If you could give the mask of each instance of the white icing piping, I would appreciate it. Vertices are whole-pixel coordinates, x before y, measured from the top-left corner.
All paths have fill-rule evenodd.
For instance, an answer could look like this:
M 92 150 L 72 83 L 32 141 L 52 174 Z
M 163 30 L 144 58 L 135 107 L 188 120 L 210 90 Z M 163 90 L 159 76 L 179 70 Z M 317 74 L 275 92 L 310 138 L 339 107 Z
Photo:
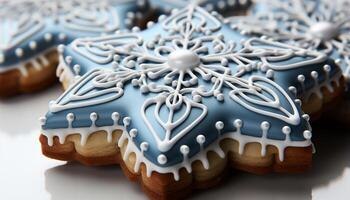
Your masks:
M 190 174 L 192 171 L 192 163 L 200 160 L 204 168 L 208 170 L 210 167 L 207 154 L 210 151 L 216 152 L 221 158 L 225 158 L 226 155 L 220 146 L 220 142 L 225 139 L 232 139 L 239 142 L 239 154 L 243 156 L 245 144 L 252 143 L 259 143 L 261 146 L 261 156 L 266 156 L 267 146 L 271 145 L 278 149 L 279 161 L 284 162 L 284 152 L 287 147 L 305 147 L 312 146 L 311 139 L 312 135 L 310 130 L 305 130 L 303 133 L 305 140 L 303 141 L 290 141 L 291 128 L 288 126 L 284 126 L 281 131 L 285 136 L 285 140 L 275 140 L 267 138 L 268 131 L 270 127 L 270 123 L 265 121 L 261 123 L 262 137 L 256 137 L 242 134 L 241 129 L 243 123 L 240 119 L 234 120 L 233 125 L 236 129 L 236 131 L 223 134 L 220 132 L 224 127 L 224 123 L 220 121 L 216 122 L 215 126 L 219 138 L 207 147 L 203 147 L 206 139 L 204 135 L 197 135 L 196 140 L 200 146 L 200 150 L 196 155 L 191 158 L 187 158 L 191 148 L 186 145 L 182 145 L 179 150 L 183 156 L 183 161 L 175 165 L 167 167 L 163 167 L 156 165 L 144 156 L 144 152 L 148 150 L 149 146 L 148 142 L 142 142 L 139 149 L 132 140 L 137 136 L 137 129 L 131 129 L 129 133 L 126 131 L 131 121 L 130 117 L 123 118 L 123 126 L 117 124 L 120 118 L 119 113 L 115 112 L 110 116 L 115 123 L 111 126 L 98 127 L 94 124 L 98 118 L 97 113 L 90 113 L 90 119 L 92 123 L 91 127 L 73 128 L 72 124 L 75 118 L 73 113 L 67 114 L 68 128 L 42 130 L 42 134 L 47 137 L 49 146 L 53 146 L 53 137 L 58 136 L 60 144 L 64 144 L 67 136 L 77 134 L 81 135 L 81 145 L 85 145 L 89 136 L 98 131 L 107 131 L 107 141 L 112 143 L 112 133 L 116 130 L 121 130 L 122 134 L 118 142 L 118 147 L 121 148 L 127 140 L 128 142 L 123 156 L 123 160 L 126 161 L 131 153 L 135 153 L 136 157 L 134 168 L 135 173 L 139 172 L 141 164 L 142 163 L 146 164 L 147 176 L 150 177 L 153 171 L 163 174 L 172 173 L 176 182 L 180 179 L 179 174 L 179 170 L 184 167 Z M 166 155 L 160 154 L 156 160 L 162 165 L 167 163 Z M 41 125 L 45 125 L 47 119 L 43 117 L 40 120 Z M 303 115 L 304 120 L 308 121 L 309 119 L 308 115 Z
M 63 28 L 85 32 L 106 33 L 110 33 L 117 30 L 120 26 L 120 20 L 117 14 L 113 10 L 108 8 L 109 3 L 108 0 L 103 0 L 97 3 L 94 1 L 70 1 L 56 0 L 54 1 L 29 1 L 24 4 L 20 1 L 9 1 L 5 2 L 0 16 L 4 18 L 13 13 L 11 12 L 20 12 L 21 16 L 18 22 L 18 26 L 12 32 L 9 39 L 5 41 L 2 41 L 0 36 L 0 64 L 4 63 L 6 59 L 4 52 L 26 41 L 30 42 L 29 46 L 32 51 L 36 50 L 37 46 L 37 41 L 29 41 L 29 39 L 43 29 L 46 25 L 44 21 L 45 17 L 50 17 L 54 19 L 56 23 L 62 23 Z M 32 62 L 33 66 L 38 69 L 40 67 L 33 57 L 19 63 L 6 68 L 0 68 L 0 73 L 8 71 L 12 69 L 17 69 L 25 76 L 27 75 L 27 71 L 24 66 L 27 62 Z M 118 4 L 135 2 L 137 6 L 142 7 L 146 6 L 144 0 L 123 0 L 117 2 Z M 125 23 L 129 26 L 137 15 L 131 11 L 126 16 Z M 18 59 L 21 59 L 25 53 L 22 48 L 18 48 L 14 51 Z M 44 36 L 45 41 L 48 42 L 52 41 L 53 33 L 46 33 Z M 61 42 L 67 39 L 67 36 L 64 32 L 57 35 Z M 96 18 L 95 11 L 103 14 L 103 18 Z M 23 10 L 12 10 L 11 7 L 24 7 Z M 34 14 L 25 12 L 28 12 L 37 7 L 39 7 Z M 62 21 L 59 17 L 63 14 Z
M 97 119 L 98 115 L 95 113 L 91 113 L 90 118 L 92 125 L 89 127 L 77 128 L 73 128 L 72 124 L 75 118 L 74 114 L 72 113 L 67 114 L 68 128 L 53 129 L 47 130 L 41 130 L 42 134 L 46 136 L 48 140 L 48 145 L 51 146 L 53 145 L 53 139 L 56 135 L 59 139 L 60 144 L 64 144 L 67 136 L 71 135 L 78 134 L 81 136 L 81 144 L 83 147 L 86 143 L 90 135 L 97 131 L 105 131 L 107 134 L 107 140 L 109 143 L 112 142 L 112 135 L 113 131 L 117 130 L 121 130 L 125 133 L 125 128 L 128 124 L 128 120 L 130 122 L 127 117 L 123 119 L 124 126 L 122 126 L 118 125 L 119 117 L 120 119 L 119 113 L 114 112 L 111 117 L 112 118 L 114 123 L 113 126 L 109 126 L 99 127 L 96 126 L 95 122 Z M 45 125 L 46 121 L 46 119 L 47 118 L 43 117 L 39 119 L 41 125 Z
M 25 17 L 21 17 L 22 21 L 21 20 L 16 30 L 10 36 L 10 38 L 7 43 L 4 44 L 0 43 L 0 51 L 6 51 L 17 46 L 21 43 L 28 40 L 30 37 L 37 33 L 44 28 L 45 24 L 43 18 L 39 15 L 34 13 L 33 15 L 31 14 L 25 13 Z
M 28 74 L 27 65 L 30 64 L 37 70 L 39 71 L 43 69 L 45 67 L 49 66 L 50 63 L 47 57 L 46 58 L 46 54 L 50 53 L 50 52 L 55 50 L 55 48 L 50 48 L 32 58 L 22 61 L 17 64 L 4 68 L 0 68 L 0 73 L 4 73 L 13 70 L 19 70 L 22 75 L 26 77 L 28 76 Z
M 321 89 L 325 87 L 326 88 L 332 93 L 335 92 L 334 87 L 339 87 L 340 85 L 340 81 L 343 76 L 341 71 L 337 72 L 338 73 L 330 77 L 329 73 L 330 71 L 330 66 L 326 64 L 323 68 L 323 69 L 325 73 L 325 80 L 320 83 L 319 80 L 319 76 L 317 72 L 313 70 L 310 74 L 310 76 L 314 79 L 314 83 L 312 88 L 306 90 L 304 84 L 305 80 L 305 76 L 301 74 L 297 76 L 298 82 L 299 82 L 301 86 L 301 90 L 303 94 L 302 97 L 303 101 L 305 102 L 309 101 L 310 97 L 314 94 L 316 94 L 319 99 L 323 99 L 324 98 L 324 94 L 323 94 Z M 288 88 L 291 91 L 295 94 L 296 94 L 295 87 L 292 86 Z M 336 83 L 336 86 L 333 86 L 332 83 Z
M 199 144 L 201 149 L 196 155 L 191 158 L 188 158 L 189 150 L 190 150 L 188 146 L 184 145 L 180 146 L 180 151 L 183 155 L 183 161 L 175 165 L 168 167 L 161 167 L 148 160 L 143 154 L 145 150 L 144 148 L 139 149 L 132 141 L 132 137 L 126 132 L 123 133 L 118 142 L 118 146 L 122 147 L 125 142 L 128 142 L 123 158 L 124 161 L 127 161 L 128 157 L 131 153 L 135 153 L 136 157 L 136 161 L 134 167 L 134 171 L 136 174 L 139 170 L 142 162 L 146 165 L 147 177 L 150 177 L 153 171 L 157 172 L 162 174 L 171 173 L 176 181 L 179 181 L 179 170 L 184 167 L 185 167 L 189 174 L 192 172 L 192 163 L 199 160 L 207 171 L 210 167 L 209 161 L 206 154 L 210 151 L 217 153 L 221 158 L 225 158 L 226 154 L 225 153 L 220 146 L 220 142 L 225 139 L 231 139 L 236 140 L 239 144 L 239 154 L 243 156 L 245 145 L 249 143 L 259 143 L 261 146 L 261 155 L 264 156 L 266 155 L 266 147 L 270 145 L 276 147 L 279 153 L 279 160 L 283 162 L 284 158 L 284 150 L 288 147 L 307 147 L 313 144 L 309 138 L 304 141 L 290 141 L 289 134 L 291 133 L 285 130 L 286 140 L 282 141 L 278 140 L 274 140 L 266 138 L 267 130 L 262 128 L 263 133 L 263 137 L 259 138 L 242 134 L 239 129 L 237 131 L 224 134 L 217 140 L 205 148 L 204 149 L 203 145 L 205 141 L 205 136 L 199 134 L 196 139 L 197 143 Z M 166 157 L 161 153 L 158 158 L 159 164 L 166 164 Z M 307 130 L 304 132 L 306 137 L 311 136 L 311 132 Z M 165 159 L 165 163 L 160 163 L 159 161 L 164 161 Z M 140 143 L 144 145 L 147 143 Z M 284 127 L 284 129 L 289 129 Z
M 165 152 L 172 148 L 177 142 L 189 132 L 205 118 L 209 109 L 205 105 L 192 101 L 184 96 L 171 94 L 170 96 L 161 95 L 151 99 L 146 100 L 143 105 L 140 113 L 146 124 L 148 128 L 151 132 L 156 141 L 158 149 L 163 152 Z M 156 107 L 155 113 L 155 117 L 158 123 L 159 123 L 166 129 L 165 138 L 162 139 L 157 133 L 157 132 L 149 121 L 146 115 L 146 111 L 148 107 L 152 106 L 154 103 Z M 193 108 L 201 109 L 203 111 L 199 117 L 192 121 L 187 127 L 183 129 L 173 137 L 171 137 L 173 129 L 177 128 L 183 122 L 190 116 L 192 107 Z M 162 106 L 165 102 L 168 104 L 172 103 L 172 105 L 169 105 L 168 108 L 170 111 L 169 118 L 164 123 L 160 116 L 160 110 Z M 185 114 L 175 121 L 174 121 L 174 116 L 179 106 L 179 102 L 184 102 L 186 105 L 186 109 Z M 177 99 L 178 100 L 171 101 L 171 99 Z
M 338 65 L 342 65 L 346 69 L 342 71 L 348 82 L 350 73 L 349 44 L 349 39 L 348 22 L 350 21 L 349 14 L 346 9 L 349 1 L 339 0 L 334 1 L 322 0 L 316 2 L 310 1 L 294 0 L 296 1 L 261 0 L 256 2 L 267 5 L 270 9 L 263 11 L 259 11 L 248 16 L 228 17 L 223 21 L 230 24 L 232 29 L 239 30 L 243 34 L 258 34 L 265 38 L 270 38 L 278 41 L 285 42 L 308 49 L 318 50 L 330 56 L 334 53 L 339 54 L 335 59 Z
M 59 56 L 59 64 L 57 67 L 56 71 L 56 75 L 59 79 L 60 82 L 68 82 L 68 85 L 73 85 L 78 78 L 80 77 L 79 74 L 80 73 L 74 74 L 68 65 L 64 60 L 62 53 L 64 47 L 63 45 L 59 45 L 58 48 L 57 48 L 60 55 Z M 72 61 L 68 59 L 67 61 L 70 62 Z

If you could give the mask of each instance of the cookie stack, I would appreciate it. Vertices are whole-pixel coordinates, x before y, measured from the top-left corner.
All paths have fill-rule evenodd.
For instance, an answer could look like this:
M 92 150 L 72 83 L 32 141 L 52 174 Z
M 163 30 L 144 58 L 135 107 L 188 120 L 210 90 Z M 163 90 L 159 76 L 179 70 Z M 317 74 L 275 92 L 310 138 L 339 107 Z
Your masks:
M 47 115 L 40 118 L 41 128 L 40 140 L 43 154 L 54 159 L 79 162 L 91 166 L 119 164 L 128 178 L 139 181 L 150 199 L 181 199 L 191 194 L 193 190 L 207 188 L 219 183 L 226 173 L 235 169 L 256 174 L 277 173 L 301 173 L 311 168 L 313 151 L 311 122 L 331 116 L 330 112 L 348 114 L 350 106 L 346 97 L 347 81 L 349 77 L 350 55 L 349 13 L 347 1 L 331 2 L 324 0 L 263 0 L 255 2 L 227 0 L 214 1 L 126 0 L 121 1 L 105 0 L 96 1 L 90 0 L 14 0 L 1 2 L 0 13 L 1 38 L 0 55 L 0 96 L 4 98 L 18 94 L 37 91 L 47 87 L 59 79 L 66 91 L 58 98 L 50 102 Z

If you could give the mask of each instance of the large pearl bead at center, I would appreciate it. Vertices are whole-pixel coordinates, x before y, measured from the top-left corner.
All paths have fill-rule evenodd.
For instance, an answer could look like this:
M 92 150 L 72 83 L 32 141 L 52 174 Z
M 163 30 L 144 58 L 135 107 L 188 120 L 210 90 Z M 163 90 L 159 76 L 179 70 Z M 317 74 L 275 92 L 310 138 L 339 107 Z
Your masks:
M 177 50 L 173 52 L 168 56 L 168 62 L 169 66 L 177 69 L 182 70 L 192 69 L 200 65 L 200 59 L 198 55 L 194 52 L 187 50 Z
M 337 25 L 329 22 L 319 22 L 317 23 L 316 23 L 310 27 L 310 32 L 311 36 L 313 36 L 319 38 L 323 41 L 327 41 L 332 39 L 339 35 L 339 29 Z

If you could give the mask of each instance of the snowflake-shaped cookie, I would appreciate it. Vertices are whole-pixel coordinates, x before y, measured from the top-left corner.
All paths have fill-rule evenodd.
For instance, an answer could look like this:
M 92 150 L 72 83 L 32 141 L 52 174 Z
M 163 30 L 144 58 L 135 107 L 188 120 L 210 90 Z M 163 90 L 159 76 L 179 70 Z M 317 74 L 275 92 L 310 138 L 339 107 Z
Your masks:
M 63 82 L 71 82 L 66 92 L 55 101 L 50 102 L 48 114 L 41 119 L 42 129 L 40 139 L 44 154 L 53 158 L 67 160 L 75 159 L 88 164 L 112 164 L 119 162 L 129 178 L 134 180 L 138 177 L 146 191 L 153 198 L 159 194 L 159 199 L 175 198 L 183 195 L 198 182 L 205 184 L 217 179 L 230 161 L 231 166 L 250 172 L 266 171 L 303 171 L 310 166 L 312 158 L 311 128 L 308 122 L 309 116 L 302 112 L 297 94 L 306 98 L 321 95 L 326 91 L 333 91 L 339 84 L 341 73 L 339 68 L 323 54 L 293 46 L 258 38 L 248 38 L 231 29 L 202 8 L 191 5 L 166 17 L 160 17 L 158 24 L 149 23 L 147 29 L 143 31 L 133 27 L 132 32 L 120 32 L 108 36 L 79 39 L 66 46 L 59 46 L 61 56 L 58 74 Z M 79 153 L 83 149 L 93 154 Z M 194 175 L 189 177 L 184 174 Z
M 142 4 L 142 1 L 134 0 L 103 0 L 99 1 L 89 0 L 12 0 L 6 1 L 0 1 L 0 73 L 4 73 L 11 70 L 16 69 L 20 70 L 23 75 L 27 75 L 26 63 L 30 63 L 38 70 L 50 63 L 43 55 L 59 44 L 63 43 L 67 44 L 77 38 L 87 36 L 97 36 L 108 33 L 112 33 L 119 29 L 124 29 L 131 25 L 137 11 Z
M 311 130 L 308 122 L 309 117 L 300 110 L 300 101 L 294 97 L 298 93 L 304 95 L 322 95 L 321 87 L 331 91 L 340 78 L 340 69 L 323 54 L 259 38 L 247 38 L 232 30 L 215 17 L 201 8 L 191 5 L 167 17 L 161 17 L 158 23 L 141 32 L 136 28 L 129 32 L 94 38 L 78 39 L 68 46 L 60 46 L 61 60 L 59 73 L 62 79 L 75 80 L 65 93 L 58 99 L 50 103 L 48 115 L 41 119 L 42 133 L 46 139 L 41 139 L 44 153 L 52 146 L 63 144 L 70 135 L 80 134 L 80 148 L 87 143 L 92 134 L 105 131 L 107 141 L 112 142 L 114 130 L 122 131 L 116 148 L 123 158 L 120 162 L 136 174 L 145 169 L 144 177 L 151 177 L 152 173 L 165 174 L 172 174 L 175 181 L 181 181 L 180 170 L 184 168 L 191 174 L 195 162 L 201 162 L 206 171 L 211 169 L 212 165 L 207 153 L 213 151 L 223 159 L 230 152 L 219 145 L 225 140 L 236 141 L 238 145 L 231 145 L 232 149 L 237 148 L 237 154 L 242 156 L 250 143 L 259 144 L 258 156 L 263 157 L 273 151 L 279 163 L 285 162 L 285 152 L 291 148 L 303 149 L 303 161 L 299 160 L 299 153 L 290 153 L 294 159 L 293 165 L 299 167 L 311 164 Z M 45 155 L 53 157 L 55 153 Z M 128 163 L 131 159 L 133 164 Z
M 350 2 L 345 0 L 337 0 L 333 1 L 323 0 L 288 0 L 276 1 L 278 0 L 266 1 L 262 0 L 254 7 L 252 16 L 227 18 L 227 22 L 230 23 L 232 28 L 240 30 L 243 34 L 252 34 L 265 36 L 281 42 L 286 42 L 290 44 L 297 45 L 304 48 L 321 51 L 331 56 L 341 66 L 345 77 L 349 79 L 350 73 L 350 22 L 349 17 L 350 13 L 348 9 Z

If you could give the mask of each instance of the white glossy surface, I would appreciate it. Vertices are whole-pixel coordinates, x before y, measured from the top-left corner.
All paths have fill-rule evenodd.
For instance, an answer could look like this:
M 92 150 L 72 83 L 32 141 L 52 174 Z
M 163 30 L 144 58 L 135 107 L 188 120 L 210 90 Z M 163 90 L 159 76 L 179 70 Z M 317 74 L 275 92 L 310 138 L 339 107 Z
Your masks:
M 41 155 L 38 139 L 39 131 L 39 124 L 37 119 L 46 112 L 48 101 L 56 98 L 61 92 L 60 87 L 56 86 L 48 91 L 31 96 L 23 96 L 0 102 L 0 199 L 7 200 L 22 200 L 26 199 L 45 200 L 49 199 L 56 200 L 74 200 L 78 199 L 87 200 L 104 199 L 102 200 L 131 199 L 136 200 L 147 199 L 143 194 L 138 184 L 130 182 L 124 176 L 120 168 L 115 166 L 95 168 L 85 167 L 75 163 L 66 164 L 65 162 L 57 161 L 46 158 Z M 241 200 L 262 199 L 315 199 L 319 200 L 338 199 L 350 199 L 350 135 L 348 130 L 332 130 L 334 127 L 316 127 L 313 132 L 316 140 L 317 153 L 315 156 L 313 169 L 308 173 L 296 175 L 277 175 L 257 176 L 239 172 L 232 173 L 227 180 L 217 187 L 205 191 L 197 192 L 191 199 L 206 200 L 237 199 Z M 330 126 L 336 126 L 333 122 Z

